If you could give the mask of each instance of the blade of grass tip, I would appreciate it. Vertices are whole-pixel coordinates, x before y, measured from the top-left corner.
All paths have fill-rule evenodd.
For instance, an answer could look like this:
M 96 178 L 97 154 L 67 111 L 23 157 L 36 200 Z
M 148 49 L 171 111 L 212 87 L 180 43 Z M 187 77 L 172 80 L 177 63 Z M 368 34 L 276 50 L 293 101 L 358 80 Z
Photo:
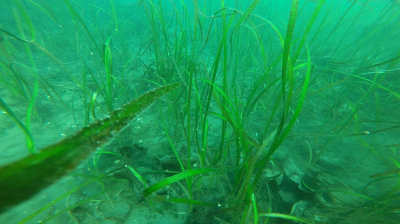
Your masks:
M 31 122 L 31 118 L 32 112 L 34 105 L 35 100 L 37 96 L 38 90 L 38 81 L 39 80 L 35 79 L 34 90 L 27 110 L 26 121 L 26 128 L 30 133 Z M 26 136 L 26 141 L 28 149 L 31 153 L 36 153 L 36 149 L 35 144 L 32 140 L 30 136 Z
M 90 113 L 90 111 L 93 119 L 93 120 L 97 120 L 95 113 L 95 108 L 96 98 L 98 94 L 96 91 L 95 93 L 93 93 L 92 97 L 89 104 L 89 107 L 87 108 L 88 112 L 88 117 Z M 88 120 L 89 122 L 89 119 Z
M 77 132 L 73 135 L 62 140 L 43 149 L 39 152 L 28 156 L 13 163 L 0 167 L 0 207 L 0 212 L 4 212 L 7 209 L 24 201 L 50 185 L 69 172 L 83 161 L 99 148 L 110 141 L 136 117 L 157 100 L 166 94 L 177 88 L 180 84 L 176 83 L 161 87 L 145 94 L 125 105 L 121 109 L 111 112 L 109 116 L 90 125 Z
M 30 132 L 26 127 L 18 118 L 13 112 L 1 98 L 0 99 L 0 107 L 4 110 L 6 114 L 10 116 L 24 132 L 27 137 L 27 139 L 28 137 L 33 144 L 34 142 L 34 141 L 33 137 Z
M 144 187 L 148 187 L 147 182 L 146 184 L 146 179 L 142 177 L 139 173 L 130 166 L 129 165 L 125 165 L 125 166 L 138 180 L 142 183 Z

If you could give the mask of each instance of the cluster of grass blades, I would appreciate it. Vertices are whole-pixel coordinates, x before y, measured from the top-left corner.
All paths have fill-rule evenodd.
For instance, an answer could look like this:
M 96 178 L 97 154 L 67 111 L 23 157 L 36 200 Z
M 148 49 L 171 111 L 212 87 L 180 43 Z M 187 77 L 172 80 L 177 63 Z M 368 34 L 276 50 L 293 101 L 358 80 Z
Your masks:
M 392 112 L 400 109 L 399 81 L 394 75 L 398 70 L 399 55 L 398 46 L 390 40 L 399 33 L 396 28 L 399 15 L 393 3 L 346 1 L 316 1 L 226 1 L 216 2 L 197 0 L 192 2 L 184 1 L 141 0 L 134 8 L 124 7 L 116 0 L 106 1 L 107 6 L 66 0 L 55 2 L 14 0 L 14 17 L 18 29 L 1 28 L 3 58 L 0 62 L 2 74 L 0 81 L 9 93 L 22 98 L 26 104 L 26 123 L 7 100 L 0 98 L 0 106 L 25 133 L 30 156 L 0 169 L 1 209 L 17 204 L 44 188 L 82 162 L 92 152 L 101 147 L 88 163 L 89 173 L 85 180 L 24 219 L 22 223 L 29 222 L 56 203 L 67 200 L 67 207 L 43 219 L 49 221 L 63 214 L 76 221 L 72 211 L 104 195 L 104 202 L 113 206 L 113 194 L 129 189 L 137 194 L 133 204 L 137 207 L 151 206 L 158 213 L 194 214 L 198 223 L 270 223 L 289 222 L 312 223 L 396 222 L 398 214 L 398 143 L 394 139 L 400 126 Z M 41 116 L 34 106 L 44 91 L 55 105 L 59 101 L 71 110 L 76 127 L 85 126 L 81 131 L 36 153 L 30 125 L 33 116 Z M 132 110 L 141 110 L 168 92 L 167 99 L 156 104 L 152 119 L 158 119 L 148 132 L 163 136 L 156 151 L 170 160 L 157 159 L 154 166 L 140 160 L 130 163 L 127 152 L 119 153 L 116 148 L 134 144 L 142 150 L 149 143 L 135 143 L 140 126 L 125 128 L 136 115 Z M 37 55 L 61 67 L 62 73 L 73 84 L 71 106 L 66 105 L 51 81 L 42 78 L 38 68 L 42 61 Z M 69 206 L 69 198 L 93 182 L 99 183 L 101 190 Z M 182 85 L 170 84 L 143 95 L 120 109 L 114 110 L 147 89 L 176 82 Z M 56 29 L 54 36 L 37 32 L 41 26 Z M 104 164 L 102 158 L 115 158 L 114 164 Z M 378 6 L 380 11 L 369 18 L 365 17 Z M 102 147 L 112 140 L 117 147 Z M 106 180 L 124 183 L 108 185 Z M 57 51 L 70 49 L 64 56 Z M 73 66 L 63 57 L 75 60 Z M 383 171 L 378 174 L 369 164 Z M 109 170 L 101 170 L 100 166 L 111 166 Z M 379 38 L 384 29 L 388 36 Z M 160 205 L 173 205 L 170 210 Z M 186 210 L 174 211 L 175 206 Z M 45 17 L 48 21 L 42 22 L 39 17 Z M 4 54 L 8 49 L 14 55 Z M 24 54 L 29 60 L 20 60 Z M 31 178 L 25 178 L 27 169 Z M 50 169 L 57 165 L 60 169 Z

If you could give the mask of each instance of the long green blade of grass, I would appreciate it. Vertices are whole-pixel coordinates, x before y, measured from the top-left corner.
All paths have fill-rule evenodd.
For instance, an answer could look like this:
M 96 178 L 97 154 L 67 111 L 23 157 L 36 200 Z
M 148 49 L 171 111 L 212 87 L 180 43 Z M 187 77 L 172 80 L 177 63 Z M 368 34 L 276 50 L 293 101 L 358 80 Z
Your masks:
M 167 201 L 169 202 L 176 203 L 189 204 L 194 205 L 198 205 L 215 206 L 219 206 L 219 204 L 217 203 L 211 203 L 205 202 L 194 200 L 187 199 L 183 198 L 172 198 Z
M 38 154 L 32 154 L 22 159 L 11 164 L 0 167 L 0 212 L 4 211 L 12 206 L 20 203 L 34 195 L 46 187 L 50 185 L 69 172 L 78 165 L 90 155 L 98 148 L 110 142 L 116 134 L 130 124 L 131 120 L 138 115 L 158 99 L 179 86 L 179 84 L 171 84 L 159 88 L 143 95 L 127 104 L 120 109 L 112 112 L 107 118 L 98 121 L 85 128 L 73 135 L 43 149 Z
M 106 72 L 106 82 L 107 88 L 106 86 L 107 97 L 105 97 L 106 103 L 109 111 L 112 111 L 113 109 L 113 72 L 112 55 L 110 45 L 110 43 L 112 36 L 110 36 L 107 41 L 104 45 L 104 60 Z
M 35 81 L 34 87 L 34 91 L 32 95 L 32 97 L 27 110 L 26 123 L 26 127 L 30 132 L 32 110 L 33 110 L 35 100 L 37 96 L 38 92 L 38 87 L 39 83 L 37 79 Z M 27 147 L 31 153 L 36 153 L 36 149 L 35 145 L 30 136 L 26 136 Z
M 201 175 L 206 173 L 219 171 L 221 170 L 211 169 L 193 169 L 188 171 L 180 173 L 162 180 L 159 182 L 151 186 L 144 190 L 143 195 L 143 197 L 145 197 L 156 191 L 161 189 L 171 184 L 183 179 L 194 176 L 195 175 Z
M 284 214 L 274 213 L 261 213 L 260 212 L 259 217 L 270 217 L 283 219 L 290 220 L 298 222 L 320 224 L 324 223 L 323 222 L 315 221 L 311 219 L 299 217 Z

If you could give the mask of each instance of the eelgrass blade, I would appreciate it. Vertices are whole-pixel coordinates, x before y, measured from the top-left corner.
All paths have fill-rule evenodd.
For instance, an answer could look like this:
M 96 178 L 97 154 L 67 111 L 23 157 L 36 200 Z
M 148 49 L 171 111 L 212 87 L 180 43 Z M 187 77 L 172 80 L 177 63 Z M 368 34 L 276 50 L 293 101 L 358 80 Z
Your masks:
M 385 177 L 391 175 L 399 175 L 400 171 L 400 168 L 396 168 L 398 169 L 395 169 L 384 172 L 379 173 L 371 176 L 371 178 L 375 178 L 373 179 L 378 178 Z
M 31 143 L 33 145 L 34 145 L 34 141 L 33 137 L 30 132 L 27 128 L 18 118 L 13 112 L 1 98 L 0 99 L 0 108 L 2 108 L 16 123 L 24 132 L 27 137 Z
M 2 32 L 10 36 L 19 41 L 26 43 L 33 43 L 33 41 L 31 41 L 25 40 L 20 38 L 5 30 L 1 29 L 0 28 L 0 32 Z
M 198 205 L 215 206 L 219 206 L 219 204 L 217 203 L 211 203 L 205 202 L 194 200 L 182 198 L 172 198 L 167 201 L 169 202 L 176 203 L 189 204 L 194 205 Z
M 88 110 L 88 115 L 89 113 L 90 112 L 91 112 L 93 120 L 96 120 L 97 119 L 95 113 L 95 106 L 97 95 L 98 93 L 96 92 L 94 93 L 93 93 L 92 97 L 89 103 L 89 106 L 87 110 Z
M 35 100 L 37 96 L 38 92 L 38 87 L 39 83 L 37 79 L 35 80 L 34 91 L 28 107 L 26 118 L 26 127 L 29 132 L 30 130 L 31 118 Z M 28 136 L 26 136 L 27 147 L 31 153 L 36 153 L 36 148 L 34 143 L 32 139 Z
M 212 169 L 191 169 L 193 170 L 186 171 L 167 178 L 151 186 L 144 190 L 143 195 L 143 197 L 145 197 L 156 191 L 161 189 L 171 184 L 183 179 L 194 176 L 195 175 L 199 175 L 211 172 L 221 171 L 222 170 Z
M 104 60 L 106 72 L 106 84 L 107 82 L 106 90 L 107 96 L 105 99 L 109 111 L 113 111 L 113 76 L 113 72 L 112 55 L 110 45 L 110 43 L 112 36 L 110 36 L 107 41 L 103 46 L 104 46 Z
M 254 224 L 258 224 L 258 212 L 256 200 L 254 194 L 254 192 L 251 197 L 252 201 L 253 208 L 254 214 Z
M 126 168 L 141 182 L 144 186 L 145 187 L 147 187 L 146 180 L 145 178 L 140 175 L 137 171 L 130 166 L 129 165 L 125 165 Z
M 298 9 L 299 1 L 297 0 L 292 1 L 291 9 L 288 26 L 287 28 L 283 54 L 282 57 L 282 76 L 281 74 L 282 82 L 281 87 L 284 107 L 284 111 L 286 111 L 290 104 L 290 102 L 286 102 L 286 98 L 285 94 L 286 88 L 286 76 L 290 58 L 289 55 L 295 26 L 297 18 Z M 278 148 L 280 144 L 276 144 L 279 140 L 283 141 L 284 138 L 279 138 L 283 128 L 286 116 L 285 112 L 283 112 L 281 120 L 273 143 L 271 148 L 266 157 L 269 157 Z M 289 126 L 286 130 L 290 130 Z
M 261 213 L 260 212 L 259 217 L 268 217 L 279 218 L 283 219 L 296 221 L 299 222 L 308 223 L 321 224 L 324 222 L 321 222 L 306 218 L 293 216 L 284 214 L 274 213 Z
M 179 84 L 175 84 L 167 85 L 145 94 L 127 104 L 121 108 L 110 113 L 109 117 L 92 124 L 73 135 L 45 148 L 38 153 L 30 155 L 22 159 L 11 164 L 0 167 L 0 212 L 3 212 L 12 206 L 20 203 L 29 198 L 53 183 L 73 169 L 94 152 L 98 148 L 110 142 L 116 134 L 130 124 L 131 120 L 137 116 L 158 99 L 179 86 Z M 0 101 L 4 106 L 4 102 Z
M 293 115 L 287 127 L 283 133 L 282 134 L 278 142 L 278 146 L 282 143 L 289 133 L 291 129 L 297 120 L 298 116 L 299 116 L 306 97 L 310 80 L 312 69 L 311 58 L 309 50 L 307 45 L 308 64 L 307 67 L 307 71 L 304 82 L 299 100 Z

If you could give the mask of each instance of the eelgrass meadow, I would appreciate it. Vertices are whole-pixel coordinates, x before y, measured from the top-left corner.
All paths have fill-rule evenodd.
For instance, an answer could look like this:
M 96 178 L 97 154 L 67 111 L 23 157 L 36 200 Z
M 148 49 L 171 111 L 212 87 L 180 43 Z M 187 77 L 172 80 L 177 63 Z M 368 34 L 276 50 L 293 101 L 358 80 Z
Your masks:
M 400 2 L 395 0 L 113 0 L 2 0 L 0 7 L 0 223 L 193 223 L 198 224 L 253 223 L 400 223 L 400 130 Z

